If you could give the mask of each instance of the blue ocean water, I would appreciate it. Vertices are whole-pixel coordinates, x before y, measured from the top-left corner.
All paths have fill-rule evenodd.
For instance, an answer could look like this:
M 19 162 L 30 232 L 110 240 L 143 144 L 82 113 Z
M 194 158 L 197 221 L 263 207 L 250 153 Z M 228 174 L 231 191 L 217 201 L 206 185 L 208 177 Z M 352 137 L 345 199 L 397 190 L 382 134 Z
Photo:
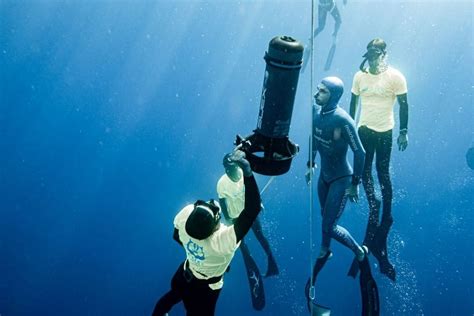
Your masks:
M 231 150 L 236 133 L 246 135 L 255 129 L 265 66 L 263 56 L 271 37 L 288 34 L 306 43 L 311 33 L 311 1 L 0 1 L 0 316 L 47 315 L 149 315 L 157 299 L 168 290 L 171 278 L 185 253 L 172 239 L 173 217 L 185 205 L 198 199 L 215 197 L 215 185 L 222 172 L 222 155 Z M 474 263 L 473 250 L 474 172 L 466 164 L 465 153 L 474 143 L 472 1 L 350 1 L 345 6 L 338 0 L 343 22 L 331 71 L 322 70 L 330 46 L 334 20 L 328 16 L 326 29 L 315 41 L 314 85 L 326 75 L 337 75 L 347 86 L 341 105 L 348 110 L 351 82 L 369 40 L 380 36 L 388 43 L 389 63 L 403 72 L 408 82 L 410 111 L 408 151 L 400 152 L 394 147 L 392 158 L 395 221 L 389 241 L 399 278 L 395 284 L 379 273 L 374 260 L 372 269 L 379 286 L 382 315 L 473 315 Z M 300 77 L 289 138 L 302 146 L 288 173 L 276 178 L 263 196 L 266 211 L 260 217 L 282 272 L 278 277 L 264 280 L 267 304 L 262 312 L 253 311 L 241 255 L 237 252 L 217 306 L 217 315 L 307 315 L 303 290 L 320 242 L 320 211 L 316 207 L 310 228 L 309 190 L 304 180 L 308 150 L 306 146 L 310 129 L 311 83 L 308 69 Z M 359 315 L 361 306 L 358 282 L 345 276 L 353 254 L 333 242 L 334 257 L 319 276 L 319 301 L 332 307 L 334 315 Z M 368 206 L 361 190 L 361 203 L 348 206 L 340 222 L 360 241 L 364 235 Z M 266 269 L 266 260 L 252 233 L 248 234 L 249 246 L 263 273 Z M 169 315 L 184 315 L 184 308 L 178 304 Z M 257 176 L 262 188 L 269 177 Z M 314 247 L 310 247 L 310 230 L 313 234 Z

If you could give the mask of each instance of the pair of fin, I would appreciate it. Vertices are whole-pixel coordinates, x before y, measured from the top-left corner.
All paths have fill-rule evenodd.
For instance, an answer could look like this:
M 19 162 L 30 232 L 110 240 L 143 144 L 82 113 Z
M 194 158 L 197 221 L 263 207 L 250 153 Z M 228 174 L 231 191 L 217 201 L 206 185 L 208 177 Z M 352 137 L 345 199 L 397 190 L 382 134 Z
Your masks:
M 380 315 L 380 305 L 379 300 L 378 289 L 375 281 L 372 276 L 370 268 L 370 264 L 368 260 L 368 253 L 367 251 L 363 260 L 358 262 L 360 270 L 360 275 L 359 280 L 361 292 L 362 300 L 362 316 L 376 316 Z
M 380 308 L 378 290 L 376 283 L 372 276 L 368 259 L 368 253 L 367 251 L 363 261 L 356 261 L 360 266 L 360 285 L 362 300 L 362 316 L 378 316 L 380 313 Z M 312 316 L 330 316 L 331 311 L 330 308 L 320 305 L 315 302 L 315 287 L 317 276 L 327 261 L 332 255 L 332 254 L 329 250 L 324 257 L 318 258 L 313 268 L 313 276 L 307 281 L 305 289 L 305 294 L 307 301 L 308 310 Z
M 317 259 L 313 268 L 312 279 L 308 278 L 305 288 L 305 295 L 307 300 L 307 304 L 308 310 L 311 316 L 330 316 L 331 311 L 330 308 L 320 305 L 315 302 L 315 286 L 318 274 L 322 269 L 328 260 L 328 259 L 332 257 L 332 252 L 328 251 L 323 257 Z
M 243 258 L 250 290 L 251 296 L 252 305 L 254 309 L 260 311 L 265 307 L 265 295 L 262 275 L 261 274 L 256 263 L 252 257 L 250 253 L 246 244 L 242 241 L 240 247 Z M 267 273 L 265 277 L 273 276 L 279 274 L 279 270 L 273 257 L 271 255 L 268 260 L 268 268 Z
M 369 248 L 374 256 L 377 260 L 380 268 L 380 272 L 385 275 L 391 280 L 395 282 L 396 280 L 396 272 L 394 266 L 390 262 L 388 258 L 388 252 L 387 254 L 386 244 L 378 246 L 373 246 L 373 243 L 365 243 Z M 348 276 L 355 278 L 359 271 L 359 265 L 356 258 L 354 259 L 348 272 Z
M 387 237 L 388 231 L 382 231 L 380 228 L 376 230 L 375 236 L 371 238 L 367 234 L 363 245 L 366 245 L 377 260 L 380 268 L 380 272 L 385 275 L 391 280 L 395 282 L 396 278 L 396 272 L 394 266 L 390 262 L 388 257 L 387 244 Z M 359 270 L 359 265 L 356 258 L 355 258 L 352 263 L 350 268 L 348 272 L 348 276 L 352 276 L 354 279 L 357 275 Z M 370 227 L 366 230 L 369 231 Z
M 333 59 L 335 54 L 336 49 L 336 45 L 337 44 L 333 43 L 330 49 L 325 63 L 324 70 L 324 71 L 328 71 L 331 67 Z M 303 58 L 303 62 L 301 70 L 302 73 L 304 73 L 310 58 L 310 47 L 306 46 L 304 51 Z

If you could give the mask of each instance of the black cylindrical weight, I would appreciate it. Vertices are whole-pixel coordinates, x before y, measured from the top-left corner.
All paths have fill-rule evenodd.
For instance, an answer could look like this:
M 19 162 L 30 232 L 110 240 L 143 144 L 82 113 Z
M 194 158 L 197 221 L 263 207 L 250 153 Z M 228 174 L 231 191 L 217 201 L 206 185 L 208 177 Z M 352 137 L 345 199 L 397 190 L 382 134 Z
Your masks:
M 272 138 L 283 138 L 288 137 L 294 102 L 299 77 L 299 73 L 302 63 L 302 59 L 304 47 L 299 41 L 287 36 L 279 36 L 274 38 L 270 41 L 268 50 L 265 55 L 266 66 L 256 131 L 262 135 Z

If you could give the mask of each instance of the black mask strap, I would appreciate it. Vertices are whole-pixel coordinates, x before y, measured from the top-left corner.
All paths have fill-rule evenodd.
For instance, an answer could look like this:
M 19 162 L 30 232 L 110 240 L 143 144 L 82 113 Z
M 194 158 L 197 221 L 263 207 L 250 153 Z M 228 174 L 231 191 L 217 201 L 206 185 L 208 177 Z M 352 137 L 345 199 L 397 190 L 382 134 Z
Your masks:
M 365 57 L 359 67 L 360 70 L 365 73 L 368 73 L 368 71 L 366 67 L 365 66 L 366 63 L 368 59 L 369 58 Z
M 194 209 L 195 209 L 200 206 L 202 206 L 206 207 L 210 209 L 213 215 L 216 222 L 220 220 L 220 209 L 215 200 L 213 199 L 212 199 L 208 202 L 207 202 L 203 200 L 197 200 L 194 204 Z

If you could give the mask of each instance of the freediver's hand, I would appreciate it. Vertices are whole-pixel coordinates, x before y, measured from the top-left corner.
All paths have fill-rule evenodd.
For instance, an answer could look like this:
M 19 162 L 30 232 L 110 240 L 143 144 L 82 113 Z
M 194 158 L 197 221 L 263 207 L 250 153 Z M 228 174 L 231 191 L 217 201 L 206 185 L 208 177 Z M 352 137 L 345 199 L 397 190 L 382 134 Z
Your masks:
M 308 186 L 309 185 L 311 184 L 311 177 L 312 179 L 311 175 L 314 175 L 314 171 L 315 167 L 311 167 L 313 168 L 308 168 L 308 169 L 305 175 L 305 179 Z
M 229 157 L 228 159 L 233 162 L 237 164 L 242 170 L 244 174 L 244 176 L 248 177 L 252 175 L 252 170 L 250 164 L 246 158 L 245 154 L 243 151 L 239 150 L 235 150 Z
M 359 190 L 358 185 L 352 184 L 345 190 L 345 193 L 348 197 L 351 202 L 353 202 L 357 203 L 359 198 Z
M 400 151 L 405 151 L 408 145 L 408 135 L 406 134 L 402 134 L 402 133 L 398 136 L 397 143 Z

